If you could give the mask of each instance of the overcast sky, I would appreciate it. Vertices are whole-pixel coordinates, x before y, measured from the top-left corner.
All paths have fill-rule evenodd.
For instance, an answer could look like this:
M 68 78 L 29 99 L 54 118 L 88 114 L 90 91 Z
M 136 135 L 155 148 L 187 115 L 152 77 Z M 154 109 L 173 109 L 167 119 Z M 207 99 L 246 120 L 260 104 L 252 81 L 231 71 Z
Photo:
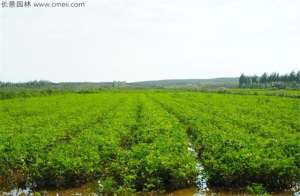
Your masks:
M 86 8 L 0 8 L 0 81 L 23 81 L 44 79 L 57 82 L 62 81 L 105 81 L 120 80 L 133 81 L 163 79 L 208 78 L 238 76 L 242 73 L 251 74 L 260 74 L 264 72 L 277 72 L 284 73 L 300 69 L 300 0 L 86 0 Z

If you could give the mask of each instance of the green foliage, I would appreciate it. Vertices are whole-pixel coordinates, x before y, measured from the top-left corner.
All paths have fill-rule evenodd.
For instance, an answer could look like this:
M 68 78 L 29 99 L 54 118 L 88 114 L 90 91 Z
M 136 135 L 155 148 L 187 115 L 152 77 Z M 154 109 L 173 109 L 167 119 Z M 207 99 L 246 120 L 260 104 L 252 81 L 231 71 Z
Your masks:
M 246 191 L 252 194 L 259 195 L 268 195 L 264 188 L 261 184 L 259 184 L 253 183 L 255 184 L 249 185 L 247 186 Z
M 300 98 L 300 91 L 298 90 L 279 89 L 248 89 L 245 88 L 241 89 L 228 89 L 214 90 L 214 92 L 221 93 L 230 94 L 249 95 L 253 95 L 270 96 L 287 97 L 296 98 Z
M 0 86 L 0 100 L 16 98 L 27 98 L 32 97 L 47 96 L 54 95 L 65 94 L 68 92 L 61 90 L 50 89 L 44 88 L 46 89 L 39 88 L 35 89 L 17 88 L 1 88 Z
M 296 74 L 293 70 L 290 74 L 280 75 L 278 74 L 280 73 L 272 73 L 269 75 L 265 73 L 259 77 L 255 75 L 253 76 L 246 76 L 242 74 L 239 79 L 239 87 L 244 88 L 265 88 L 269 87 L 284 88 L 290 88 L 299 89 L 300 87 L 300 69 Z
M 106 193 L 130 193 L 138 191 L 164 191 L 193 186 L 198 175 L 197 166 L 199 160 L 204 167 L 209 185 L 218 187 L 243 188 L 255 194 L 263 191 L 284 190 L 299 182 L 300 170 L 299 117 L 300 99 L 258 95 L 256 96 L 176 91 L 141 91 L 101 91 L 97 93 L 63 94 L 49 96 L 0 100 L 0 187 L 10 188 L 27 184 L 35 184 L 38 189 L 46 187 L 68 187 L 99 180 L 99 191 Z M 188 149 L 191 142 L 198 154 L 197 158 Z
M 160 96 L 150 95 L 167 110 L 176 116 L 182 123 L 186 125 L 188 133 L 203 165 L 208 177 L 208 182 L 211 186 L 239 188 L 244 188 L 253 183 L 257 183 L 261 184 L 269 191 L 273 191 L 289 189 L 300 180 L 300 168 L 299 164 L 300 160 L 300 138 L 299 129 L 300 125 L 299 116 L 300 103 L 298 99 L 260 96 L 246 96 L 222 94 L 176 93 L 172 94 L 161 93 Z

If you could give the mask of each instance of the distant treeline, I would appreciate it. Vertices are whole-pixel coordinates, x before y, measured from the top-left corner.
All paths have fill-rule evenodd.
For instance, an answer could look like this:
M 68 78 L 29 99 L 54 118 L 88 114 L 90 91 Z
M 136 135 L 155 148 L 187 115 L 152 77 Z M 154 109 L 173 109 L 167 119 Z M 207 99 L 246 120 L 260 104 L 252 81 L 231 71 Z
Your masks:
M 270 74 L 265 73 L 260 76 L 255 75 L 251 76 L 249 76 L 242 74 L 239 78 L 239 87 L 242 88 L 268 88 L 272 87 L 279 88 L 300 88 L 300 71 L 297 72 L 293 71 L 288 74 L 280 75 L 281 74 L 275 72 Z
M 63 82 L 55 83 L 50 81 L 44 80 L 34 80 L 36 81 L 22 82 L 17 83 L 11 82 L 1 82 L 0 80 L 0 88 L 16 88 L 45 89 L 49 89 L 70 90 L 77 91 L 86 90 L 92 90 L 102 88 L 117 88 L 122 87 L 126 85 L 126 82 L 121 81 L 105 82 Z
M 0 87 L 38 87 L 36 88 L 43 87 L 48 87 L 53 85 L 55 84 L 50 81 L 42 80 L 38 80 L 40 81 L 35 80 L 35 81 L 24 82 L 20 83 L 5 82 L 1 82 L 0 80 Z

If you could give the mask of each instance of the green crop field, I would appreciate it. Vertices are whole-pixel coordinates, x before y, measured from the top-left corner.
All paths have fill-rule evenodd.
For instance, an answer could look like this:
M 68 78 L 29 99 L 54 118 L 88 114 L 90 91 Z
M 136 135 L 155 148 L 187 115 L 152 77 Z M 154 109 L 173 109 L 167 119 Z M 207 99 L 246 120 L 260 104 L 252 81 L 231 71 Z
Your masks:
M 162 90 L 130 90 L 108 91 L 93 93 L 67 93 L 34 97 L 17 97 L 0 101 L 0 191 L 25 186 L 31 186 L 36 189 L 56 187 L 72 187 L 95 181 L 100 182 L 104 192 L 129 191 L 127 192 L 167 191 L 194 186 L 199 172 L 199 162 L 203 168 L 201 171 L 209 187 L 248 189 L 260 187 L 268 191 L 283 191 L 299 185 L 300 177 L 300 98 L 296 97 L 285 97 L 260 93 L 243 94 L 217 93 Z

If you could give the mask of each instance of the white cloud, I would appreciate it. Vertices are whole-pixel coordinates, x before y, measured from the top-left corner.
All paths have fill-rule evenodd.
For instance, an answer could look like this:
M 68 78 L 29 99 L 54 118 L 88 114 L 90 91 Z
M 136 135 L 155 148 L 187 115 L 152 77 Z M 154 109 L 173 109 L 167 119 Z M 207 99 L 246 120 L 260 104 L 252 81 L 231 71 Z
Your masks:
M 225 1 L 219 0 L 88 0 L 85 8 L 60 8 L 0 9 L 1 40 L 2 52 L 0 49 L 0 80 L 21 81 L 40 79 L 46 79 L 56 81 L 100 81 L 123 80 L 129 81 L 155 79 L 178 78 L 205 78 L 227 76 L 237 76 L 242 72 L 260 74 L 265 71 L 276 71 L 284 73 L 294 69 L 299 69 L 300 59 L 300 1 L 296 0 L 229 0 Z

